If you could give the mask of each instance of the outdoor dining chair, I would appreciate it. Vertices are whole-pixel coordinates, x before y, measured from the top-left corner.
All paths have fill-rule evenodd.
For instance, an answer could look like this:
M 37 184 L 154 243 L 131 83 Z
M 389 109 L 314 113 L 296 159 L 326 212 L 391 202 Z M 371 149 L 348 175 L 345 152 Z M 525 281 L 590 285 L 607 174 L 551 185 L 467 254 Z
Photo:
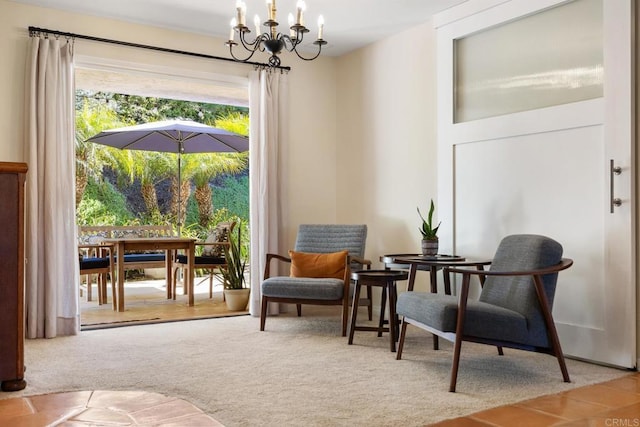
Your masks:
M 87 300 L 91 302 L 92 296 L 92 275 L 97 274 L 98 305 L 107 304 L 107 277 L 111 282 L 113 307 L 116 308 L 116 301 L 115 278 L 114 246 L 106 243 L 100 243 L 98 244 L 82 244 L 78 245 L 79 253 L 79 268 L 81 277 L 86 275 L 87 291 Z
M 214 276 L 219 270 L 227 267 L 225 255 L 225 249 L 230 247 L 229 239 L 236 226 L 236 221 L 219 222 L 214 229 L 209 234 L 206 241 L 196 242 L 196 251 L 200 253 L 194 257 L 194 268 L 206 270 L 209 278 L 209 298 L 213 298 L 213 282 Z M 176 297 L 177 278 L 179 269 L 184 269 L 188 268 L 188 257 L 184 254 L 177 254 L 173 262 L 172 289 L 172 294 L 174 301 Z M 240 238 L 240 227 L 238 227 L 238 242 Z

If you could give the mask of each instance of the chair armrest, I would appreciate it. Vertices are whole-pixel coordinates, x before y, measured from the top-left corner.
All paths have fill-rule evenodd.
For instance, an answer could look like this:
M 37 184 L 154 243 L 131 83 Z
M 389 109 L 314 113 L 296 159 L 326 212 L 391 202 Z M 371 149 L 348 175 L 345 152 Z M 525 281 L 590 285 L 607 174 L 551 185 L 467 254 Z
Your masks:
M 88 252 L 92 250 L 98 256 L 102 257 L 105 250 L 107 251 L 109 256 L 111 257 L 114 251 L 115 243 L 109 242 L 103 242 L 105 243 L 85 244 L 79 244 L 77 249 L 81 250 L 84 249 L 88 251 Z
M 372 264 L 371 260 L 365 259 L 357 256 L 351 255 L 350 254 L 349 259 L 350 263 L 357 263 L 365 265 L 370 265 Z
M 215 247 L 230 248 L 230 242 L 196 242 L 195 244 L 196 248 L 199 247 Z
M 573 264 L 573 260 L 568 258 L 562 258 L 560 262 L 552 266 L 540 269 L 516 271 L 488 271 L 473 269 L 449 267 L 445 267 L 445 273 L 461 273 L 467 275 L 492 276 L 520 276 L 533 275 L 531 276 L 539 275 L 539 276 L 558 272 L 567 269 Z
M 230 246 L 230 242 L 196 242 L 195 245 L 198 246 Z
M 80 249 L 98 249 L 102 247 L 114 246 L 113 245 L 113 243 L 105 244 L 98 243 L 96 244 L 79 244 L 78 247 Z
M 349 264 L 353 263 L 357 263 L 367 267 L 366 269 L 370 270 L 372 264 L 371 260 L 365 259 L 357 256 L 351 255 L 350 255 L 348 260 Z
M 545 318 L 545 322 L 548 326 L 553 324 L 553 320 L 551 316 L 551 309 L 546 296 L 541 277 L 547 274 L 555 273 L 569 268 L 573 263 L 573 259 L 562 258 L 560 262 L 552 266 L 540 269 L 521 271 L 505 271 L 495 272 L 487 271 L 445 267 L 444 272 L 451 272 L 462 273 L 463 277 L 460 290 L 460 295 L 458 299 L 458 309 L 455 335 L 463 337 L 467 305 L 469 293 L 471 275 L 479 275 L 482 281 L 485 276 L 533 276 L 533 280 L 538 300 L 542 308 Z
M 284 262 L 291 263 L 291 258 L 282 255 L 270 253 L 266 253 L 266 260 L 264 274 L 263 278 L 266 279 L 270 277 L 270 268 L 271 260 L 275 259 L 276 260 Z

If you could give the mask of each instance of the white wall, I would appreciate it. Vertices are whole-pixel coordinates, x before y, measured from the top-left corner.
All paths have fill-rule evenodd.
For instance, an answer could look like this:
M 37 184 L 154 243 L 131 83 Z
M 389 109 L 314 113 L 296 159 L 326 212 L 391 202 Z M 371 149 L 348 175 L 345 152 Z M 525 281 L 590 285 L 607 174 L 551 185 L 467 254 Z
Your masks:
M 338 185 L 336 202 L 338 223 L 368 223 L 367 256 L 379 266 L 379 256 L 385 253 L 420 253 L 421 234 L 417 230 L 421 223 L 416 210 L 417 205 L 426 212 L 430 198 L 436 199 L 436 113 L 435 32 L 430 21 L 397 35 L 340 58 L 338 62 L 338 82 L 337 149 L 339 154 L 337 162 Z

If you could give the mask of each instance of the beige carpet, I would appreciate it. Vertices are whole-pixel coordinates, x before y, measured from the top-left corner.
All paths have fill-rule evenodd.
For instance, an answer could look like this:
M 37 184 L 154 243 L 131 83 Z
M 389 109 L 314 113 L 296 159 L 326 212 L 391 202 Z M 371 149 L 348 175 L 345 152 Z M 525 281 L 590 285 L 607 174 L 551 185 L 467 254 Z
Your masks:
M 443 342 L 440 351 L 433 351 L 430 336 L 410 326 L 402 360 L 398 362 L 388 348 L 388 337 L 377 338 L 375 333 L 357 331 L 352 347 L 339 334 L 338 307 L 303 307 L 303 319 L 291 314 L 268 318 L 265 332 L 259 332 L 258 318 L 246 316 L 138 326 L 82 332 L 79 336 L 26 342 L 27 389 L 16 393 L 0 393 L 0 398 L 74 390 L 141 390 L 152 391 L 188 400 L 227 426 L 416 426 L 538 396 L 624 376 L 627 372 L 571 360 L 567 361 L 572 384 L 563 383 L 556 360 L 550 356 L 505 349 L 505 357 L 497 356 L 495 348 L 464 343 L 457 393 L 447 393 L 452 345 Z

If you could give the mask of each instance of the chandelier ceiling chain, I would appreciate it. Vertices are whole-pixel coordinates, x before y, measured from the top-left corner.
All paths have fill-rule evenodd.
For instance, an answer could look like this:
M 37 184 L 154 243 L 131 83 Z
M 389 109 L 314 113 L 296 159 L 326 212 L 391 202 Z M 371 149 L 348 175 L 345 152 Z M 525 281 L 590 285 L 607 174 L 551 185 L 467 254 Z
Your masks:
M 318 19 L 318 35 L 313 44 L 319 46 L 315 56 L 307 57 L 302 56 L 298 50 L 298 46 L 303 42 L 304 36 L 310 30 L 305 26 L 304 17 L 306 6 L 305 1 L 299 0 L 297 3 L 295 20 L 291 12 L 288 17 L 289 34 L 284 34 L 277 31 L 278 24 L 276 14 L 276 0 L 266 0 L 268 11 L 268 20 L 262 23 L 257 13 L 254 17 L 254 23 L 256 36 L 253 41 L 248 41 L 248 35 L 251 31 L 246 24 L 246 5 L 244 1 L 237 0 L 236 7 L 236 16 L 231 21 L 231 27 L 228 40 L 225 44 L 229 47 L 230 53 L 234 60 L 242 62 L 249 61 L 256 51 L 267 52 L 271 55 L 268 62 L 271 67 L 280 67 L 279 53 L 284 49 L 290 52 L 294 52 L 300 58 L 307 61 L 314 60 L 320 55 L 323 45 L 328 43 L 323 39 L 324 19 L 321 14 Z M 234 55 L 233 48 L 240 43 L 250 54 L 245 58 L 240 58 Z M 239 43 L 235 41 L 235 33 L 238 33 Z M 261 26 L 267 27 L 265 32 L 261 31 Z

